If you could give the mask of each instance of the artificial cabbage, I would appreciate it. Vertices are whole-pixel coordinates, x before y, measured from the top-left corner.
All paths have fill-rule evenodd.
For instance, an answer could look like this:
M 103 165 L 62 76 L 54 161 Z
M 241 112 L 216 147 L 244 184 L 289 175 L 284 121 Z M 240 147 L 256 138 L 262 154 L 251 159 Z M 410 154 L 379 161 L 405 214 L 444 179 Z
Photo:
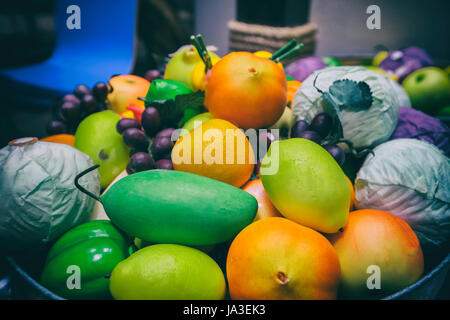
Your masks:
M 366 208 L 383 210 L 391 213 L 407 221 L 417 234 L 422 246 L 427 247 L 444 245 L 450 238 L 450 159 L 443 154 L 438 148 L 428 142 L 412 139 L 397 139 L 382 144 L 373 150 L 374 154 L 369 154 L 357 175 L 355 182 L 356 204 L 357 208 L 362 209 Z

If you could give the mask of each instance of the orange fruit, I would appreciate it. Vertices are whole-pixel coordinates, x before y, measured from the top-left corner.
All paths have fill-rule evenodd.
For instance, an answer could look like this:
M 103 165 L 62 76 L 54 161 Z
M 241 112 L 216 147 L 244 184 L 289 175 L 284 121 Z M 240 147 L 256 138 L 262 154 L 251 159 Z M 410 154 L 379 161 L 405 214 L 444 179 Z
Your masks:
M 281 215 L 272 203 L 269 198 L 265 191 L 261 179 L 255 179 L 247 182 L 242 188 L 244 190 L 254 196 L 258 202 L 258 210 L 254 220 L 255 221 L 265 218 L 272 217 L 281 217 Z
M 349 210 L 352 210 L 354 207 L 356 199 L 355 198 L 355 194 L 354 187 L 350 179 L 346 176 L 350 189 L 350 193 L 351 197 L 350 200 L 350 206 Z
M 278 120 L 284 111 L 286 100 L 287 81 L 283 70 L 274 62 L 266 58 L 258 57 L 248 52 L 232 52 L 224 57 L 212 67 L 207 83 L 205 94 L 205 105 L 214 118 L 224 119 L 231 122 L 244 129 L 253 128 L 268 128 Z
M 290 103 L 290 107 L 292 107 L 292 102 L 295 95 L 300 86 L 301 86 L 302 82 L 296 80 L 292 80 L 287 82 L 287 103 L 291 102 Z
M 291 299 L 335 299 L 340 277 L 340 268 L 338 256 L 329 241 L 322 234 L 284 218 L 276 217 L 270 217 L 252 223 L 240 232 L 231 244 L 227 257 L 226 268 L 230 294 L 232 299 L 270 300 Z
M 58 135 L 54 135 L 46 137 L 40 140 L 43 141 L 57 143 L 68 144 L 66 145 L 74 146 L 75 135 L 65 134 L 56 134 Z
M 249 141 L 241 130 L 229 122 L 221 119 L 211 119 L 203 123 L 194 129 L 180 137 L 173 147 L 172 154 L 173 169 L 197 174 L 225 182 L 237 187 L 241 187 L 250 177 L 253 171 L 255 162 L 254 153 Z
M 416 235 L 409 225 L 403 220 L 390 213 L 378 210 L 367 209 L 354 211 L 350 213 L 347 225 L 343 228 L 343 232 L 338 232 L 328 236 L 339 257 L 342 273 L 341 285 L 344 296 L 351 298 L 364 298 L 372 296 L 386 295 L 399 290 L 417 281 L 423 273 L 424 264 L 422 250 Z M 369 278 L 377 269 L 379 270 L 380 290 L 368 289 Z

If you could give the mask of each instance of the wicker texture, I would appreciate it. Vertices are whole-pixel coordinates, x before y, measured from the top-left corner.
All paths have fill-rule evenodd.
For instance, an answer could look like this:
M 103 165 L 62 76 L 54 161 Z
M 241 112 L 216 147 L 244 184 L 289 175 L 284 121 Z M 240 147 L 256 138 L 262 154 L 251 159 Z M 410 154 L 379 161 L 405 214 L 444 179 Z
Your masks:
M 273 52 L 277 50 L 293 38 L 300 42 L 304 43 L 304 48 L 294 57 L 289 60 L 294 60 L 300 57 L 310 56 L 314 54 L 316 39 L 317 25 L 310 23 L 304 25 L 292 27 L 275 27 L 253 24 L 249 24 L 237 21 L 229 21 L 228 26 L 230 36 L 229 47 L 229 51 L 250 51 L 252 52 L 262 50 Z

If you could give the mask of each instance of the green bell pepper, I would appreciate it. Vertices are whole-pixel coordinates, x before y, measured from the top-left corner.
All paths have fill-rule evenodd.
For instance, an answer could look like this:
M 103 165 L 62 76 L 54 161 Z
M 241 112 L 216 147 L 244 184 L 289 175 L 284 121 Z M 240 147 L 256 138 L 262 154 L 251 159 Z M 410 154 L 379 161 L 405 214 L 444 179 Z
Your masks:
M 156 79 L 151 82 L 150 87 L 145 98 L 147 103 L 151 103 L 151 101 L 158 100 L 173 100 L 178 95 L 192 93 L 192 90 L 185 84 L 175 80 L 165 79 Z
M 135 248 L 132 238 L 126 235 L 113 226 L 111 222 L 106 220 L 97 220 L 82 224 L 72 229 L 59 238 L 50 249 L 41 278 L 41 284 L 64 298 L 73 299 L 107 299 L 112 298 L 109 291 L 109 276 L 116 265 L 134 252 Z

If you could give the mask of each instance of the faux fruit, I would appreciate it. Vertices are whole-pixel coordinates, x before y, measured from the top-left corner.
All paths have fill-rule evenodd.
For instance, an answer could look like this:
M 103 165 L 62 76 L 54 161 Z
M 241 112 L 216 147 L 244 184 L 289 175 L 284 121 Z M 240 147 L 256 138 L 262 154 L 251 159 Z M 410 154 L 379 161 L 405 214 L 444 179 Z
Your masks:
M 184 129 L 188 131 L 190 131 L 194 129 L 200 125 L 204 122 L 205 122 L 212 119 L 212 117 L 211 113 L 207 112 L 205 112 L 197 115 L 188 120 L 183 126 L 182 129 Z
M 158 244 L 149 246 L 139 250 L 117 265 L 113 271 L 110 280 L 110 290 L 113 297 L 120 300 L 219 300 L 224 298 L 226 286 L 224 276 L 220 268 L 214 260 L 201 251 L 193 248 L 172 244 Z
M 338 257 L 333 247 L 324 236 L 313 230 L 283 218 L 275 217 L 270 217 L 253 223 L 240 232 L 233 241 L 228 253 L 226 266 L 230 295 L 232 299 L 259 300 L 302 299 L 335 299 L 340 278 L 340 267 Z
M 245 184 L 241 189 L 247 192 L 254 196 L 258 202 L 258 209 L 257 213 L 255 217 L 255 221 L 265 218 L 272 217 L 281 217 L 281 215 L 271 202 L 264 189 L 264 187 L 260 179 L 254 179 Z
M 268 128 L 271 129 L 279 129 L 279 136 L 283 138 L 288 138 L 291 129 L 294 125 L 295 124 L 295 120 L 293 116 L 292 111 L 289 107 L 285 107 L 285 109 L 282 115 L 273 125 Z
M 147 103 L 150 104 L 154 100 L 173 100 L 178 95 L 185 94 L 193 92 L 188 86 L 181 82 L 175 80 L 163 79 L 157 79 L 152 82 L 148 91 L 144 95 Z
M 136 173 L 123 178 L 116 182 L 99 199 L 112 222 L 127 233 L 146 241 L 160 243 L 175 243 L 189 245 L 207 245 L 219 243 L 230 239 L 246 226 L 253 221 L 257 211 L 257 201 L 253 196 L 242 190 L 221 182 L 197 175 L 171 170 L 150 170 Z
M 144 102 L 138 99 L 140 97 L 145 97 L 148 91 L 150 86 L 150 82 L 145 79 L 135 75 L 120 75 L 112 77 L 109 81 L 109 83 L 112 88 L 112 92 L 108 94 L 109 105 L 109 109 L 117 113 L 122 113 L 126 111 L 126 107 L 131 103 L 140 108 L 144 108 Z
M 255 157 L 252 147 L 244 133 L 235 126 L 229 122 L 221 119 L 213 119 L 203 123 L 193 130 L 179 138 L 172 150 L 172 159 L 175 170 L 193 173 L 228 183 L 237 187 L 241 187 L 250 177 L 254 169 Z
M 194 91 L 200 90 L 204 91 L 206 87 L 207 77 L 207 73 L 205 73 L 205 65 L 203 61 L 199 61 L 195 66 L 191 74 L 191 80 Z M 211 64 L 214 65 L 221 59 L 217 56 L 213 56 L 211 59 Z
M 450 103 L 450 79 L 447 73 L 443 70 L 436 67 L 428 67 L 416 71 L 407 77 L 402 84 L 409 96 L 413 107 L 414 108 L 429 114 L 435 114 L 443 107 Z
M 79 150 L 85 153 L 91 157 L 95 164 L 99 164 L 100 184 L 101 188 L 106 188 L 109 184 L 120 172 L 124 170 L 129 160 L 129 154 L 130 150 L 125 144 L 121 135 L 116 130 L 117 122 L 121 119 L 119 115 L 109 110 L 106 110 L 101 112 L 95 113 L 85 118 L 78 127 L 76 132 L 74 146 Z
M 276 63 L 268 59 L 259 57 L 247 52 L 232 52 L 224 57 L 213 67 L 206 87 L 205 98 L 205 106 L 214 117 L 229 121 L 244 129 L 252 128 L 256 129 L 269 127 L 277 121 L 283 113 L 286 102 L 287 81 L 283 71 L 278 67 Z
M 72 146 L 74 145 L 74 139 L 75 139 L 74 135 L 66 134 L 56 134 L 58 135 L 54 135 L 46 137 L 40 140 L 42 141 L 66 144 Z
M 329 237 L 339 257 L 341 268 L 341 284 L 343 296 L 347 298 L 363 298 L 384 296 L 404 288 L 418 280 L 423 272 L 424 264 L 422 250 L 416 235 L 408 224 L 403 220 L 387 212 L 367 209 L 350 212 L 348 223 L 343 230 Z M 379 272 L 378 285 L 376 280 L 367 279 L 375 272 Z
M 310 75 L 315 71 L 325 68 L 327 66 L 321 57 L 310 56 L 312 57 L 307 57 L 299 59 L 288 65 L 285 70 L 286 74 L 292 77 L 298 81 L 303 81 Z
M 46 260 L 45 266 L 41 276 L 41 284 L 55 293 L 65 298 L 74 299 L 106 299 L 111 298 L 109 290 L 109 276 L 117 264 L 128 257 L 133 252 L 132 239 L 117 229 L 108 221 L 100 220 L 85 223 L 72 229 L 59 238 L 50 250 Z M 79 269 L 80 280 L 78 289 L 76 281 L 69 282 L 71 274 L 75 274 L 76 270 L 70 268 L 76 265 Z M 68 284 L 74 285 L 74 288 L 69 287 Z
M 347 178 L 337 163 L 328 152 L 319 145 L 305 139 L 296 138 L 286 140 L 276 141 L 272 143 L 261 165 L 261 179 L 265 189 L 271 201 L 284 217 L 321 232 L 330 233 L 336 232 L 347 223 L 350 203 L 350 190 L 348 186 Z M 279 168 L 273 172 L 265 173 L 273 167 Z
M 183 83 L 188 86 L 191 90 L 195 89 L 192 83 L 191 74 L 197 64 L 202 61 L 195 47 L 191 46 L 186 46 L 180 50 L 175 53 L 171 58 L 166 67 L 164 75 L 164 79 L 176 80 Z M 212 60 L 220 58 L 213 52 L 209 51 L 208 52 Z
M 271 52 L 265 51 L 257 51 L 253 53 L 255 56 L 268 59 L 272 57 L 273 54 Z M 280 62 L 276 64 L 283 70 L 284 70 L 283 64 Z
M 94 206 L 94 202 L 91 198 L 77 190 L 74 185 L 74 180 L 79 170 L 90 167 L 94 164 L 90 157 L 74 148 L 65 144 L 45 142 L 31 137 L 14 139 L 0 150 L 0 196 L 5 200 L 0 202 L 0 251 L 4 253 L 25 249 L 29 251 L 40 249 L 56 240 L 64 233 L 73 227 L 87 220 Z M 96 194 L 100 191 L 98 171 L 93 171 L 90 176 L 83 177 L 80 181 L 81 185 L 90 187 L 91 192 Z
M 291 108 L 293 100 L 295 94 L 300 87 L 301 86 L 301 82 L 296 80 L 292 80 L 287 82 L 287 103 Z

